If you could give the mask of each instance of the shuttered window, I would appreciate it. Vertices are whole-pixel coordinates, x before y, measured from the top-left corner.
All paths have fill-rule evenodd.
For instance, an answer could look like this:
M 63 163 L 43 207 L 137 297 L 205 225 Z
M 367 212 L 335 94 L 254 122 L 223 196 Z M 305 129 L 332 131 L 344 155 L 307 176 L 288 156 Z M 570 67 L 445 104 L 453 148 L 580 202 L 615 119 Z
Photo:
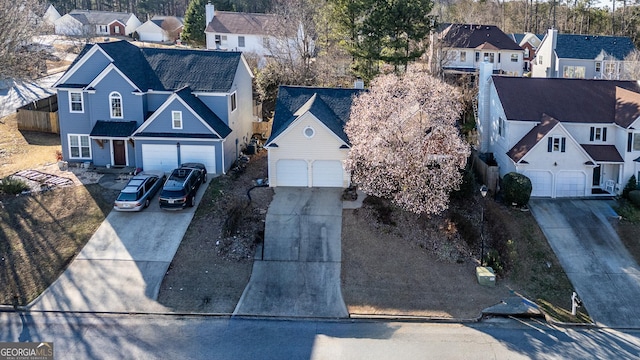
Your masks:
M 548 140 L 548 152 L 565 152 L 566 150 L 566 138 L 564 137 L 549 137 Z

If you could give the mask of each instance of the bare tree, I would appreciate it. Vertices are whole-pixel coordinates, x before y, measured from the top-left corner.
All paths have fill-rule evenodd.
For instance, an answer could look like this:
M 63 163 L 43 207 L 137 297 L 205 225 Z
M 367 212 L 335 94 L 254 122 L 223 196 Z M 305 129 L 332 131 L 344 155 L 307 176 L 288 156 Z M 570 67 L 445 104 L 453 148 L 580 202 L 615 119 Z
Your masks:
M 33 36 L 38 35 L 42 24 L 40 16 L 44 13 L 45 5 L 39 0 L 24 0 L 8 1 L 0 1 L 0 65 L 0 80 L 9 78 L 18 79 L 33 78 L 40 74 L 44 62 L 37 48 L 31 45 Z
M 621 71 L 620 80 L 633 80 L 637 81 L 640 80 L 640 51 L 635 50 L 625 57 L 621 67 L 622 67 Z
M 169 39 L 173 42 L 180 38 L 180 34 L 182 30 L 182 24 L 177 18 L 172 16 L 168 16 L 163 20 L 161 24 L 161 28 L 166 32 Z
M 460 136 L 456 124 L 462 110 L 459 92 L 453 87 L 423 72 L 411 67 L 402 77 L 392 74 L 377 77 L 372 82 L 369 91 L 361 94 L 354 101 L 345 131 L 352 145 L 346 164 L 347 170 L 351 171 L 353 180 L 365 193 L 389 199 L 404 209 L 417 213 L 436 214 L 448 208 L 450 191 L 458 188 L 461 181 L 460 170 L 464 168 L 469 154 L 469 147 Z

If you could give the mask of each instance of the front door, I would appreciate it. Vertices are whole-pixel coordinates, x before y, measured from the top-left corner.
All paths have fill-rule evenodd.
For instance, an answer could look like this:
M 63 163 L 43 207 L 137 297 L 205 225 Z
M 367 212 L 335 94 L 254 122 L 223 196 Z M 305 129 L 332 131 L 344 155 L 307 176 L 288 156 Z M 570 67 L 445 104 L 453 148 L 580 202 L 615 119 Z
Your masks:
M 113 146 L 114 158 L 114 166 L 126 166 L 125 144 L 125 140 L 113 140 L 112 142 Z
M 601 171 L 601 167 L 599 166 L 598 166 L 593 169 L 593 176 L 592 185 L 595 186 L 599 186 L 600 184 Z

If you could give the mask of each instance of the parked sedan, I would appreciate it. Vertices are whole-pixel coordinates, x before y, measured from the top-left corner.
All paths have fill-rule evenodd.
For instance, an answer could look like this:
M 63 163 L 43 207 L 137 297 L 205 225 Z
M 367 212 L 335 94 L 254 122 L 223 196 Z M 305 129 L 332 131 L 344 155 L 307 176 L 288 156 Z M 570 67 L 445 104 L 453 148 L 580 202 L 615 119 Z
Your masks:
M 142 172 L 134 176 L 122 190 L 114 203 L 114 210 L 121 211 L 140 211 L 149 205 L 151 200 L 162 186 L 166 178 L 165 174 L 160 171 L 149 171 L 145 172 Z

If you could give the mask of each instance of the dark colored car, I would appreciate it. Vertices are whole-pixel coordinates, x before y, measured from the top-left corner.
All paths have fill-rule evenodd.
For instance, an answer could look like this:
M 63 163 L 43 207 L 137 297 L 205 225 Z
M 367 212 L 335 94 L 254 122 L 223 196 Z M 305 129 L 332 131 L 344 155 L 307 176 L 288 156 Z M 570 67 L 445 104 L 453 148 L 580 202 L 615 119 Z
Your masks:
M 202 164 L 194 163 L 184 164 L 179 168 L 174 170 L 164 184 L 159 200 L 160 208 L 168 210 L 177 210 L 182 209 L 188 206 L 191 207 L 195 205 L 195 197 L 200 185 L 206 181 L 206 167 Z
M 149 171 L 139 173 L 129 180 L 128 184 L 123 188 L 114 203 L 114 210 L 121 211 L 140 211 L 149 205 L 151 200 L 162 186 L 166 178 L 163 172 L 158 172 Z

